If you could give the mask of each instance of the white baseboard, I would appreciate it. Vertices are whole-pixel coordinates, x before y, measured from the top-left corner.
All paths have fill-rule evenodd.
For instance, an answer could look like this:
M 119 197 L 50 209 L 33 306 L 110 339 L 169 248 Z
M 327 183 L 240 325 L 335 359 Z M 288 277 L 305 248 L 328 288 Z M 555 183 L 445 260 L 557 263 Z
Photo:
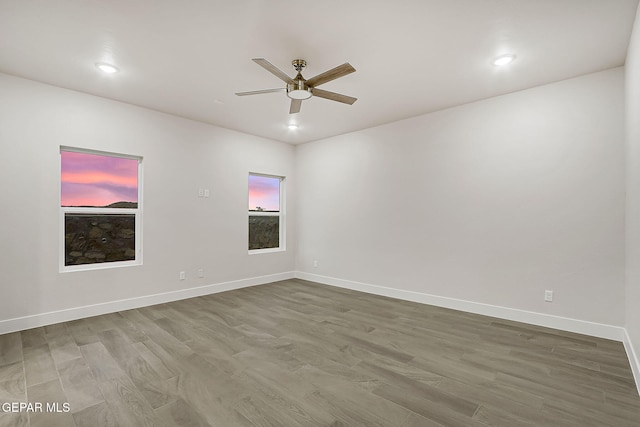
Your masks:
M 148 306 L 211 294 L 294 278 L 295 272 L 287 272 L 276 274 L 256 277 L 192 288 L 104 303 L 39 314 L 4 320 L 0 320 L 0 334 L 13 332 L 89 317 Z
M 623 343 L 630 363 L 630 364 L 633 375 L 635 380 L 639 395 L 640 395 L 640 361 L 629 336 L 626 330 L 625 331 Z
M 383 296 L 431 305 L 525 323 L 587 335 L 623 342 L 626 332 L 624 328 L 615 326 L 539 313 L 457 299 L 386 287 L 302 272 L 295 272 L 296 278 Z

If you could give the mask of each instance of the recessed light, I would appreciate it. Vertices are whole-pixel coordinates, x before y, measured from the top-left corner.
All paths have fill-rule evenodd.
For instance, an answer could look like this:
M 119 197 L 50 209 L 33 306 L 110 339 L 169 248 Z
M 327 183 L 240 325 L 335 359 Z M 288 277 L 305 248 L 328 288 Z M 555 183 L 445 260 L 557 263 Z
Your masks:
M 511 54 L 506 54 L 498 57 L 493 60 L 493 64 L 497 66 L 502 66 L 507 65 L 511 63 L 515 60 L 516 56 L 517 55 Z
M 111 74 L 119 72 L 119 69 L 115 66 L 111 64 L 100 62 L 99 62 L 95 64 L 97 68 L 101 70 L 103 72 L 109 74 Z
M 291 123 L 287 125 L 288 129 L 293 130 L 294 130 L 298 129 L 298 125 L 294 123 Z

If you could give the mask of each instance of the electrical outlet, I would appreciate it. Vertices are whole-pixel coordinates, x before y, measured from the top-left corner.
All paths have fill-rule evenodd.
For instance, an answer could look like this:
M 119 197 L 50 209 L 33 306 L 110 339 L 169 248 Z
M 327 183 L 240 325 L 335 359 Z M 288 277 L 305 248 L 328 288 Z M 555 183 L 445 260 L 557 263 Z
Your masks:
M 198 272 L 198 277 L 200 278 L 204 278 L 204 271 L 203 269 L 199 269 Z
M 198 191 L 198 197 L 204 197 L 204 189 L 200 188 Z
M 545 290 L 544 299 L 547 302 L 552 302 L 553 300 L 553 291 L 551 290 Z
M 182 270 L 179 274 L 179 279 L 181 280 L 185 280 L 186 278 L 186 273 L 183 271 Z
M 319 261 L 315 260 L 313 262 L 313 267 L 316 268 L 318 267 L 318 262 Z
M 210 190 L 208 189 L 204 189 L 204 197 L 206 198 L 210 197 Z

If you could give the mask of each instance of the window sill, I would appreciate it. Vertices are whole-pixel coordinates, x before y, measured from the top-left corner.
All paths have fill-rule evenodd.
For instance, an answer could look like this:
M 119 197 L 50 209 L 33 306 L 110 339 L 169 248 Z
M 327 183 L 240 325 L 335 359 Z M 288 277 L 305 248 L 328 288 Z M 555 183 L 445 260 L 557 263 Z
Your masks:
M 269 253 L 284 252 L 287 250 L 283 247 L 278 247 L 280 248 L 257 249 L 249 250 L 248 253 L 250 255 L 260 254 Z
M 104 269 L 119 268 L 135 266 L 139 266 L 142 265 L 142 261 L 134 260 L 136 261 L 121 261 L 101 263 L 84 264 L 80 265 L 61 266 L 59 270 L 60 273 L 64 273 L 80 271 L 100 270 Z

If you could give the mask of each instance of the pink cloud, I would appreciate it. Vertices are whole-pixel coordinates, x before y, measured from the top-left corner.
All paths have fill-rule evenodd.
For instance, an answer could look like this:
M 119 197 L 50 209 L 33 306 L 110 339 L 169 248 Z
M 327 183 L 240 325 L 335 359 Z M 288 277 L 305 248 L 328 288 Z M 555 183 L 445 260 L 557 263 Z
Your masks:
M 264 210 L 279 211 L 280 209 L 280 188 L 280 178 L 268 177 L 254 175 L 249 175 L 249 210 L 255 210 L 258 206 Z
M 62 151 L 61 178 L 61 206 L 104 206 L 118 201 L 138 202 L 138 160 L 102 155 Z

